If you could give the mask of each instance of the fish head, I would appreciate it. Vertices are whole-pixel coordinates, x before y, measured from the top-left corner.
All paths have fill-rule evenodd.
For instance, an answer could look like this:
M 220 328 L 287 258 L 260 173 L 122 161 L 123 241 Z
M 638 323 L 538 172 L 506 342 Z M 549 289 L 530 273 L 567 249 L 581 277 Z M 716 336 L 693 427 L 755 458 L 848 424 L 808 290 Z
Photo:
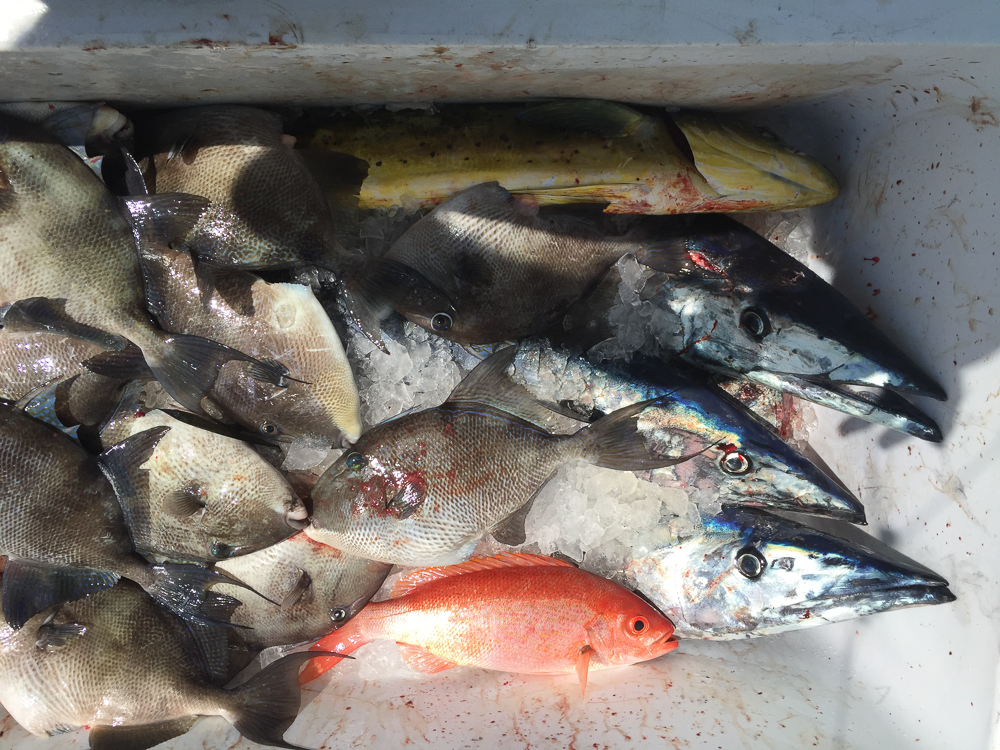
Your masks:
M 655 455 L 666 455 L 671 451 L 684 454 L 704 448 L 704 452 L 677 470 L 690 483 L 710 487 L 723 502 L 790 510 L 841 519 L 856 523 L 865 523 L 864 508 L 853 494 L 841 486 L 808 459 L 778 437 L 766 423 L 720 389 L 693 382 L 679 385 L 669 396 L 640 413 L 637 426 Z
M 152 532 L 132 527 L 136 536 L 166 537 L 169 543 L 182 546 L 192 559 L 223 560 L 277 544 L 305 526 L 308 513 L 304 504 L 280 473 L 251 448 L 242 442 L 185 424 L 159 411 L 154 411 L 132 421 L 132 435 L 160 426 L 170 427 L 143 465 L 148 487 L 145 511 L 129 507 L 129 517 L 146 521 L 142 525 L 154 527 Z M 183 549 L 161 551 L 177 553 Z M 170 530 L 165 536 L 158 532 Z M 150 548 L 160 552 L 155 544 Z
M 361 433 L 360 400 L 351 368 L 341 341 L 327 314 L 309 287 L 297 284 L 271 283 L 257 280 L 252 283 L 252 328 L 257 339 L 254 343 L 254 354 L 278 360 L 288 371 L 288 377 L 279 385 L 254 378 L 248 363 L 232 362 L 225 364 L 212 393 L 214 401 L 244 426 L 270 438 L 295 437 L 312 434 L 325 437 L 336 443 L 357 440 Z
M 603 601 L 601 614 L 586 626 L 591 647 L 609 664 L 630 664 L 656 658 L 676 648 L 677 642 L 673 637 L 674 627 L 670 621 L 639 597 L 624 589 L 616 586 Z
M 412 288 L 395 308 L 398 313 L 413 323 L 446 339 L 457 341 L 465 341 L 475 337 L 478 330 L 478 323 L 461 315 L 446 295 L 436 289 L 428 287 Z
M 706 217 L 685 217 L 663 241 L 684 257 L 680 274 L 659 285 L 657 293 L 667 296 L 669 306 L 680 318 L 683 329 L 680 353 L 687 359 L 702 366 L 746 376 L 761 370 L 779 379 L 784 376 L 813 382 L 887 387 L 899 392 L 945 399 L 945 392 L 863 314 L 839 292 L 810 269 L 743 225 L 722 216 Z
M 366 450 L 366 445 L 373 432 L 368 432 L 360 442 L 337 459 L 318 480 L 312 491 L 314 503 L 313 526 L 329 531 L 343 533 L 359 524 L 399 516 L 390 506 L 390 502 L 399 492 L 403 477 L 392 465 L 382 462 L 377 452 Z
M 703 518 L 703 530 L 681 540 L 646 540 L 647 554 L 637 556 L 628 565 L 627 574 L 639 590 L 672 619 L 680 637 L 718 639 L 765 635 L 858 617 L 904 607 L 954 601 L 946 580 L 893 551 L 878 552 L 859 542 L 842 539 L 761 510 L 728 506 L 715 516 Z

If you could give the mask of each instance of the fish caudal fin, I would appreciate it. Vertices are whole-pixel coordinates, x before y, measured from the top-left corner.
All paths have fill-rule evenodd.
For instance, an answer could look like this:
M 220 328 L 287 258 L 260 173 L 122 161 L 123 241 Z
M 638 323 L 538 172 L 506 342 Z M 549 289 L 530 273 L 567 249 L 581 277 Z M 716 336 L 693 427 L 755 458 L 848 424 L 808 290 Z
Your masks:
M 428 289 L 446 299 L 448 298 L 419 272 L 401 263 L 386 259 L 368 260 L 349 277 L 344 286 L 345 303 L 348 315 L 361 331 L 384 352 L 389 353 L 382 339 L 381 324 L 394 310 L 408 292 L 414 289 Z
M 82 598 L 103 589 L 112 587 L 120 576 L 109 572 L 62 568 L 55 568 L 15 559 L 9 559 L 4 570 L 0 587 L 0 602 L 5 620 L 13 629 L 19 629 L 35 615 L 54 605 Z
M 283 735 L 295 720 L 300 706 L 299 668 L 305 661 L 319 658 L 339 660 L 335 654 L 308 651 L 291 654 L 271 664 L 245 683 L 229 693 L 234 704 L 226 717 L 243 736 L 259 744 L 284 748 L 298 748 L 283 741 Z
M 359 648 L 369 642 L 369 638 L 359 632 L 357 616 L 343 626 L 323 638 L 311 647 L 310 652 L 323 652 L 309 663 L 299 676 L 299 684 L 303 685 L 317 678 L 338 664 L 340 660 L 332 655 L 347 656 Z
M 214 341 L 197 336 L 163 333 L 151 344 L 143 347 L 143 353 L 152 373 L 171 397 L 188 409 L 197 413 L 202 413 L 201 401 L 212 389 L 223 365 L 231 360 L 254 363 L 253 376 L 257 379 L 278 386 L 285 385 L 288 372 L 281 363 L 262 363 L 243 353 Z
M 185 734 L 197 720 L 198 716 L 189 716 L 152 724 L 129 726 L 116 726 L 98 725 L 91 728 L 88 739 L 90 750 L 146 750 L 181 735 Z
M 619 470 L 636 471 L 666 467 L 682 463 L 700 454 L 710 446 L 706 445 L 702 450 L 688 455 L 677 457 L 657 456 L 649 451 L 638 428 L 638 419 L 643 411 L 652 406 L 657 406 L 662 400 L 674 398 L 671 394 L 655 399 L 638 403 L 611 413 L 577 432 L 574 438 L 582 443 L 582 458 L 598 466 Z
M 220 571 L 187 564 L 165 564 L 152 567 L 152 580 L 143 587 L 151 596 L 183 619 L 205 624 L 232 627 L 228 619 L 238 601 L 230 597 L 216 594 L 207 589 L 213 584 L 224 583 L 249 590 L 271 601 L 249 586 Z

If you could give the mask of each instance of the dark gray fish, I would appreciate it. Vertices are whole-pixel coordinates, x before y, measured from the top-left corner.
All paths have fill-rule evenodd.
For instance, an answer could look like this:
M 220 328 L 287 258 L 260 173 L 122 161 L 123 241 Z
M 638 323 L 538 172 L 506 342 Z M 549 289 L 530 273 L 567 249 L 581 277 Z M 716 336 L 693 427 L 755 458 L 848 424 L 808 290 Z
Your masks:
M 121 581 L 113 588 L 34 616 L 23 628 L 15 629 L 0 617 L 0 702 L 20 725 L 36 736 L 50 736 L 82 727 L 88 728 L 91 750 L 144 750 L 187 732 L 200 715 L 222 716 L 249 740 L 270 746 L 295 748 L 282 739 L 299 711 L 298 670 L 304 662 L 324 652 L 295 653 L 272 664 L 244 684 L 230 691 L 217 686 L 213 671 L 206 662 L 206 653 L 220 653 L 216 641 L 225 637 L 221 629 L 193 637 L 187 626 L 128 581 Z
M 16 628 L 47 607 L 111 586 L 121 577 L 135 581 L 165 605 L 190 618 L 212 621 L 214 599 L 205 587 L 227 578 L 216 572 L 190 565 L 152 565 L 136 553 L 113 486 L 127 481 L 113 469 L 144 463 L 151 446 L 141 441 L 117 445 L 100 461 L 83 450 L 75 441 L 51 427 L 29 417 L 15 407 L 0 403 L 0 553 L 9 556 L 0 591 L 0 604 L 7 622 Z
M 650 469 L 677 464 L 691 457 L 654 455 L 635 424 L 652 402 L 642 402 L 613 413 L 571 435 L 554 435 L 538 425 L 552 413 L 540 406 L 505 376 L 515 350 L 511 347 L 490 357 L 465 378 L 440 407 L 400 416 L 369 431 L 320 477 L 312 492 L 314 508 L 311 524 L 306 531 L 312 538 L 363 557 L 403 565 L 444 565 L 468 557 L 478 539 L 527 504 L 562 464 L 575 459 L 618 470 Z
M 145 178 L 148 186 L 155 193 L 181 192 L 202 196 L 210 201 L 206 212 L 176 241 L 206 264 L 247 269 L 277 269 L 309 264 L 334 272 L 344 285 L 348 314 L 375 342 L 381 342 L 379 324 L 408 289 L 428 285 L 418 274 L 398 264 L 370 259 L 344 249 L 336 240 L 333 215 L 325 195 L 293 146 L 295 139 L 282 133 L 281 117 L 268 111 L 243 106 L 213 105 L 154 115 L 141 130 L 140 154 L 149 157 Z
M 131 343 L 138 347 L 147 366 L 173 398 L 193 410 L 198 410 L 201 398 L 210 391 L 221 366 L 231 360 L 251 360 L 246 355 L 201 337 L 167 333 L 155 327 L 146 310 L 136 246 L 137 236 L 182 224 L 204 211 L 204 199 L 188 196 L 160 196 L 128 199 L 148 223 L 134 226 L 121 202 L 78 157 L 34 127 L 9 118 L 0 118 L 0 302 L 4 326 L 20 330 L 47 330 L 88 340 L 125 355 Z M 279 383 L 285 371 L 280 367 L 258 363 L 257 377 Z M 121 362 L 96 371 L 102 374 L 124 376 Z
M 674 623 L 678 638 L 728 639 L 769 635 L 906 607 L 953 602 L 955 598 L 943 578 L 892 550 L 876 551 L 880 544 L 849 541 L 758 509 L 724 507 L 719 515 L 702 517 L 703 528 L 676 540 L 665 526 L 654 530 L 636 546 L 642 550 L 627 564 L 626 577 Z

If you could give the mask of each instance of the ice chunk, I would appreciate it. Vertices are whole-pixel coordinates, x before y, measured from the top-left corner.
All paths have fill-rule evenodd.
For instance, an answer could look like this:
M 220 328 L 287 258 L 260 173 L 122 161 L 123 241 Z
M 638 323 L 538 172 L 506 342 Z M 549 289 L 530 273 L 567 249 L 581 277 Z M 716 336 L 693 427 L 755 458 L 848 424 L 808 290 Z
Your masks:
M 325 459 L 330 451 L 331 447 L 330 441 L 325 437 L 310 435 L 305 435 L 294 438 L 288 447 L 281 469 L 285 471 L 303 471 L 311 469 Z

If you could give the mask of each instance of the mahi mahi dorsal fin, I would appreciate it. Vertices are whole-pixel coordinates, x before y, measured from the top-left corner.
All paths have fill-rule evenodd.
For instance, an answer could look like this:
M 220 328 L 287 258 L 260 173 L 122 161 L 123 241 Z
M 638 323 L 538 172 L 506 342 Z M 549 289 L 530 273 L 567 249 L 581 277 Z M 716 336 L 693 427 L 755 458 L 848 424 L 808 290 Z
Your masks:
M 393 584 L 390 594 L 390 598 L 397 598 L 410 593 L 431 582 L 446 578 L 491 570 L 516 567 L 575 567 L 569 563 L 552 557 L 526 553 L 502 553 L 496 557 L 476 558 L 455 565 L 427 568 L 403 576 Z

